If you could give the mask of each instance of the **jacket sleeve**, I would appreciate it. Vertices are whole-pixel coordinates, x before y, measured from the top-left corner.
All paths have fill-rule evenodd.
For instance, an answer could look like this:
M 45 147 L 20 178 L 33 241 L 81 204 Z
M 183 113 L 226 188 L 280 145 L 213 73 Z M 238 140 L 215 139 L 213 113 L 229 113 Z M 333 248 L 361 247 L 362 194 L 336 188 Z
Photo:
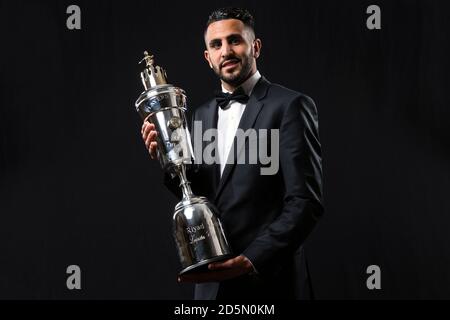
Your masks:
M 323 215 L 322 189 L 321 148 L 319 138 L 317 109 L 312 99 L 304 95 L 301 95 L 291 101 L 285 110 L 280 127 L 279 155 L 281 173 L 284 181 L 285 190 L 284 201 L 281 213 L 247 248 L 243 253 L 253 264 L 258 272 L 263 273 L 265 269 L 277 262 L 278 259 L 292 253 L 299 248 L 314 228 L 318 219 Z

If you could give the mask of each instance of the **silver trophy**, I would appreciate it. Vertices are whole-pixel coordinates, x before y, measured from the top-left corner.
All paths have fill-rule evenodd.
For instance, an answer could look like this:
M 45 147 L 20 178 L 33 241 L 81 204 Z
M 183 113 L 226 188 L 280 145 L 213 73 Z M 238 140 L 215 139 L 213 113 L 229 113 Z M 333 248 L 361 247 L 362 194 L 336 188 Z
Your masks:
M 162 167 L 168 174 L 179 177 L 183 198 L 176 206 L 173 218 L 173 234 L 177 247 L 182 268 L 181 273 L 206 271 L 209 263 L 231 258 L 232 254 L 217 213 L 217 209 L 204 197 L 195 196 L 186 177 L 186 165 L 192 163 L 193 154 L 191 140 L 186 124 L 185 112 L 186 108 L 186 96 L 183 90 L 167 83 L 167 74 L 161 67 L 154 65 L 154 58 L 146 51 L 142 60 L 145 64 L 145 68 L 141 73 L 141 79 L 145 89 L 135 103 L 136 109 L 144 120 L 154 124 L 157 132 L 157 154 Z

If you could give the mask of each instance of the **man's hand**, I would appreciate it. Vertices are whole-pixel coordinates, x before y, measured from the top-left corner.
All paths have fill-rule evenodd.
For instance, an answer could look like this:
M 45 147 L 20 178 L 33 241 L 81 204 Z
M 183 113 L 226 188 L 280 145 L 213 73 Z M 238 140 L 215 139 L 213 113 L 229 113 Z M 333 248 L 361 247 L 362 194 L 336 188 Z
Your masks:
M 151 123 L 146 120 L 145 120 L 142 127 L 141 131 L 142 137 L 149 152 L 152 159 L 154 159 L 158 156 L 156 154 L 157 144 L 156 140 L 157 134 L 154 124 Z
M 253 266 L 249 259 L 242 255 L 241 255 L 234 258 L 221 262 L 212 263 L 208 265 L 209 272 L 201 273 L 195 273 L 183 275 L 179 276 L 178 282 L 191 282 L 195 283 L 208 282 L 214 282 L 221 281 L 234 278 L 242 275 L 247 274 L 253 271 Z

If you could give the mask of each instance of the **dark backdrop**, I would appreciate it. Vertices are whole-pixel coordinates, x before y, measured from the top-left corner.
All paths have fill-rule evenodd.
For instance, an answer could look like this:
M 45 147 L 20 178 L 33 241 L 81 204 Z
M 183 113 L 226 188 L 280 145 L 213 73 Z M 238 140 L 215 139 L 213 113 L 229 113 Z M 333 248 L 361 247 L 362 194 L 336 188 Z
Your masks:
M 445 1 L 234 1 L 11 1 L 0 1 L 0 298 L 78 299 L 175 299 L 192 297 L 192 286 L 175 283 L 178 261 L 171 235 L 171 216 L 176 200 L 162 185 L 162 172 L 157 163 L 150 160 L 140 137 L 141 122 L 133 104 L 142 90 L 138 62 L 144 49 L 151 49 L 160 65 L 166 67 L 171 82 L 185 89 L 192 108 L 205 101 L 218 86 L 218 82 L 203 59 L 203 26 L 210 11 L 225 4 L 249 7 L 257 20 L 257 32 L 264 42 L 258 70 L 270 80 L 307 94 L 314 98 L 319 110 L 323 160 L 326 214 L 306 245 L 315 296 L 320 299 L 450 298 L 450 207 L 446 196 L 450 191 L 449 110 L 449 7 Z M 81 6 L 82 30 L 71 31 L 66 28 L 66 9 L 71 3 Z M 82 289 L 71 291 L 66 288 L 66 268 L 74 263 L 82 269 Z M 371 31 L 366 28 L 366 9 L 371 3 L 381 6 L 382 29 Z M 366 267 L 373 264 L 380 266 L 382 290 L 369 291 L 366 286 Z

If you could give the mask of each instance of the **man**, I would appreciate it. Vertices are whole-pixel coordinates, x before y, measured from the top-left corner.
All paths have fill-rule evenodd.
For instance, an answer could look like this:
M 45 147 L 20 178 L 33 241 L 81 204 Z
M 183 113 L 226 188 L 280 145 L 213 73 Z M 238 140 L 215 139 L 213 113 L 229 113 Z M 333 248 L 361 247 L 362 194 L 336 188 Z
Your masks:
M 261 52 L 262 42 L 255 37 L 253 16 L 247 11 L 239 8 L 223 8 L 215 11 L 210 15 L 204 37 L 206 46 L 205 59 L 221 80 L 222 92 L 214 99 L 196 109 L 191 119 L 201 123 L 203 131 L 213 128 L 218 131 L 217 148 L 220 165 L 200 164 L 191 168 L 189 175 L 195 193 L 207 197 L 219 209 L 220 217 L 232 249 L 237 256 L 232 259 L 210 264 L 208 273 L 181 276 L 179 282 L 196 282 L 195 299 L 255 298 L 274 298 L 278 299 L 311 298 L 310 282 L 302 245 L 323 213 L 322 194 L 321 150 L 318 131 L 318 115 L 313 101 L 305 95 L 271 83 L 258 73 L 256 62 Z M 279 136 L 275 150 L 279 159 L 279 169 L 275 174 L 261 175 L 261 164 L 238 164 L 234 161 L 227 161 L 231 149 L 237 154 L 235 135 L 238 129 L 245 131 L 252 129 L 278 130 Z M 142 136 L 152 157 L 156 156 L 156 132 L 152 124 L 145 122 L 142 128 Z M 167 185 L 177 192 L 176 183 L 168 178 Z M 244 148 L 246 152 L 251 151 L 247 141 Z

